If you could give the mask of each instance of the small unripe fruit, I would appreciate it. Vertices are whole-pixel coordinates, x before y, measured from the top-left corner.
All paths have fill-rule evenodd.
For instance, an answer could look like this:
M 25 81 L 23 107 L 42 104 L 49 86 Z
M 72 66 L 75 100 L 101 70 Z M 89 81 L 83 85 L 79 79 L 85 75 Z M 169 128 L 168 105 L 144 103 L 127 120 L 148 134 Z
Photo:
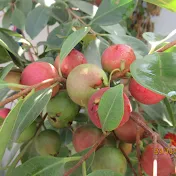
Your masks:
M 91 120 L 94 124 L 96 126 L 99 128 L 101 128 L 100 117 L 99 119 L 98 110 L 99 103 L 101 99 L 101 98 L 105 92 L 110 88 L 107 87 L 105 88 L 103 88 L 94 93 L 89 100 L 88 107 L 88 113 Z M 130 114 L 132 110 L 130 102 L 128 98 L 125 94 L 123 94 L 124 102 L 124 114 L 120 123 L 118 127 L 122 126 L 129 120 Z
M 78 113 L 80 108 L 79 107 L 79 106 L 72 101 L 68 95 L 66 91 L 60 91 L 57 95 L 50 100 L 47 106 L 47 110 L 49 122 L 55 127 L 58 128 L 63 128 L 68 126 L 74 119 Z
M 5 82 L 9 83 L 20 84 L 21 74 L 20 72 L 14 71 L 10 71 L 6 76 L 4 79 Z M 19 91 L 21 89 L 11 86 L 13 87 L 10 86 L 9 88 L 16 91 Z
M 129 143 L 120 142 L 119 147 L 124 151 L 126 155 L 129 155 L 131 153 L 132 149 L 132 145 L 133 144 Z
M 61 145 L 61 141 L 60 136 L 56 131 L 52 130 L 46 130 L 44 131 L 43 131 L 36 137 L 35 142 L 35 147 L 37 152 L 42 156 L 48 156 L 46 155 L 56 156 L 59 152 Z
M 91 147 L 98 141 L 102 134 L 102 132 L 98 129 L 92 125 L 83 125 L 85 126 L 78 127 L 74 133 L 73 136 L 73 145 L 76 151 L 76 152 L 80 152 L 90 147 Z
M 118 138 L 122 141 L 123 141 L 127 143 L 135 143 L 136 139 L 137 131 L 137 127 L 135 122 L 131 119 L 129 119 L 123 126 L 119 127 L 116 129 L 114 131 Z M 140 137 L 142 140 L 144 133 L 144 129 L 140 127 L 139 128 Z
M 34 62 L 30 64 L 23 70 L 21 77 L 21 83 L 22 85 L 26 85 L 31 86 L 42 82 L 48 79 L 56 78 L 58 77 L 58 73 L 54 66 L 46 62 Z M 58 85 L 54 87 L 52 92 L 52 96 L 55 96 L 59 89 L 59 85 Z M 47 88 L 51 86 L 51 82 L 40 87 L 36 90 L 39 90 Z
M 118 45 L 113 45 L 107 48 L 103 53 L 101 62 L 102 64 L 103 69 L 109 73 L 116 69 L 120 69 L 122 71 L 120 72 L 116 72 L 112 75 L 112 79 L 115 79 L 120 76 L 124 76 L 126 73 L 130 71 L 130 66 L 132 63 L 136 58 L 135 54 L 134 54 L 133 50 L 130 46 L 123 44 L 116 44 Z
M 154 104 L 158 103 L 166 97 L 162 95 L 152 91 L 146 88 L 139 84 L 133 79 L 130 80 L 129 89 L 131 94 L 135 99 L 141 103 L 148 105 Z
M 8 115 L 8 114 L 10 111 L 10 109 L 6 108 L 2 108 L 4 109 L 0 109 L 0 124 L 1 126 L 4 120 Z
M 21 143 L 25 142 L 29 140 L 35 135 L 37 128 L 35 121 L 34 123 L 33 123 L 23 131 L 17 141 L 17 143 Z
M 92 171 L 101 170 L 111 170 L 119 174 L 125 175 L 125 173 L 127 169 L 127 163 L 125 158 L 119 149 L 118 149 L 114 147 L 103 147 L 96 151 L 92 166 L 91 165 Z
M 77 50 L 73 49 L 68 55 L 67 57 L 66 55 L 66 59 L 65 57 L 62 62 L 60 67 L 62 74 L 65 78 L 67 78 L 69 74 L 73 69 L 79 65 L 87 63 L 87 61 L 83 54 Z M 59 70 L 59 66 L 60 56 L 58 55 L 55 61 L 54 65 L 57 70 Z
M 10 111 L 10 109 L 6 108 L 2 108 L 4 109 L 0 109 L 0 118 L 5 119 Z
M 154 149 L 154 144 L 149 144 L 145 149 L 145 150 L 142 155 L 141 160 L 141 165 L 143 169 L 149 176 L 153 176 L 153 163 L 154 153 L 158 154 L 157 155 L 157 176 L 169 176 L 172 172 L 173 168 L 173 164 L 170 155 L 166 151 L 161 145 L 157 143 L 156 145 L 155 152 Z
M 67 83 L 66 84 L 68 93 L 71 99 L 76 103 L 81 106 L 86 107 L 88 103 L 88 101 L 91 95 L 95 92 L 96 92 L 96 88 L 100 88 L 108 85 L 108 79 L 104 71 L 95 65 L 91 64 L 83 64 L 74 68 L 70 73 L 67 79 Z

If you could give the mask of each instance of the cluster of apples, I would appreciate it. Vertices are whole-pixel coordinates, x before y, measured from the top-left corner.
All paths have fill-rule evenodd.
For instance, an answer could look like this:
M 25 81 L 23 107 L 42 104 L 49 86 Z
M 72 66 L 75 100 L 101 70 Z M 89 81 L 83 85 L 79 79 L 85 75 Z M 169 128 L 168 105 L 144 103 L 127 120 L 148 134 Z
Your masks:
M 13 82 L 31 86 L 45 80 L 59 77 L 59 68 L 66 81 L 66 90 L 61 89 L 60 84 L 59 84 L 52 88 L 52 97 L 47 106 L 48 120 L 54 128 L 64 128 L 69 126 L 78 114 L 81 108 L 87 109 L 92 124 L 83 125 L 76 128 L 73 134 L 73 145 L 77 153 L 80 152 L 94 145 L 102 134 L 100 120 L 98 112 L 99 103 L 104 93 L 110 89 L 108 82 L 108 77 L 113 71 L 112 80 L 114 80 L 125 77 L 128 72 L 130 72 L 130 65 L 135 61 L 136 57 L 131 47 L 123 44 L 109 46 L 102 54 L 102 68 L 92 64 L 88 64 L 84 55 L 80 52 L 74 49 L 69 54 L 61 64 L 59 54 L 55 61 L 54 66 L 46 62 L 34 62 L 28 65 L 17 79 L 13 80 L 8 78 L 10 73 L 7 76 L 5 80 L 8 82 Z M 109 169 L 121 174 L 124 175 L 126 171 L 127 165 L 126 160 L 120 150 L 116 145 L 117 141 L 114 137 L 110 136 L 102 143 L 96 152 L 94 161 L 92 165 L 92 170 Z M 123 93 L 124 103 L 124 113 L 121 122 L 114 131 L 115 135 L 119 138 L 121 147 L 127 155 L 131 152 L 133 143 L 135 143 L 137 134 L 136 125 L 133 120 L 130 119 L 130 114 L 133 113 L 129 98 L 125 93 Z M 55 130 L 43 130 L 37 137 L 35 141 L 36 149 L 40 155 L 49 155 L 56 156 L 59 152 L 61 145 L 60 135 Z M 140 85 L 135 79 L 130 78 L 129 86 L 129 90 L 131 94 L 138 102 L 149 105 L 158 103 L 165 97 Z M 173 166 L 170 155 L 166 153 L 158 156 L 158 175 L 164 176 L 168 175 L 172 172 Z M 152 175 L 153 164 L 153 154 L 154 146 L 151 144 L 146 147 L 146 149 L 142 155 L 141 162 L 142 167 L 148 175 Z M 23 136 L 27 141 L 36 133 L 36 122 L 30 126 L 35 125 L 35 129 L 30 130 L 33 132 L 26 132 L 28 137 Z M 0 110 L 0 117 L 5 118 L 10 110 L 5 108 Z M 37 89 L 39 90 L 53 86 L 49 83 Z M 144 131 L 142 128 L 139 128 L 141 140 L 144 136 Z M 165 167 L 162 166 L 164 162 Z M 159 147 L 162 147 L 158 144 Z

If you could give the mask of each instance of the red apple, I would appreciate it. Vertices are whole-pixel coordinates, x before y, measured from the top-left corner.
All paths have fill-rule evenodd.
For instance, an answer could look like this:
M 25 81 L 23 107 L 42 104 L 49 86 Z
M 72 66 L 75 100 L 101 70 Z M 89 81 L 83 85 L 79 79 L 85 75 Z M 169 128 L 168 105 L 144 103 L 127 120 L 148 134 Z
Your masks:
M 88 113 L 91 120 L 94 124 L 96 126 L 99 128 L 101 128 L 101 125 L 98 113 L 98 109 L 99 103 L 101 99 L 101 98 L 105 92 L 110 88 L 108 87 L 104 88 L 103 88 L 94 93 L 91 97 L 88 104 Z M 125 95 L 127 94 L 123 94 L 124 102 L 124 114 L 121 121 L 119 126 L 118 127 L 122 126 L 129 120 L 130 114 L 132 110 L 132 108 L 129 100 L 127 96 Z
M 42 82 L 48 79 L 57 78 L 58 76 L 57 70 L 56 70 L 54 66 L 46 62 L 34 62 L 30 64 L 23 70 L 21 77 L 21 83 L 22 85 L 26 85 L 31 86 Z M 58 85 L 54 87 L 52 92 L 52 96 L 55 96 L 56 94 L 59 90 L 59 85 Z M 49 83 L 42 86 L 37 90 L 39 90 L 47 88 L 51 86 L 51 83 Z
M 103 69 L 110 74 L 113 70 L 118 69 L 121 71 L 116 72 L 112 75 L 112 79 L 115 79 L 119 77 L 119 76 L 123 76 L 128 72 L 130 71 L 130 66 L 132 63 L 136 58 L 135 54 L 134 54 L 133 50 L 130 46 L 123 44 L 116 44 L 118 45 L 113 45 L 109 47 L 104 51 L 102 55 L 102 59 L 101 61 Z
M 130 81 L 129 88 L 131 94 L 135 99 L 141 103 L 149 105 L 158 103 L 166 97 L 162 95 L 152 91 L 144 87 L 138 83 L 132 78 Z
M 154 153 L 158 154 L 157 155 L 157 176 L 168 176 L 172 173 L 173 169 L 173 165 L 172 160 L 168 152 L 159 144 L 157 144 L 155 150 L 154 149 L 154 144 L 148 144 L 150 145 L 146 146 L 145 150 L 142 155 L 141 160 L 141 165 L 143 169 L 149 176 L 153 176 L 153 163 Z
M 82 53 L 75 49 L 74 49 L 67 55 L 69 56 L 65 57 L 61 64 L 60 68 L 63 76 L 66 78 L 67 78 L 69 74 L 73 69 L 79 65 L 87 63 L 87 61 L 85 57 Z M 58 55 L 55 61 L 54 65 L 57 70 L 59 69 L 59 66 L 60 56 Z

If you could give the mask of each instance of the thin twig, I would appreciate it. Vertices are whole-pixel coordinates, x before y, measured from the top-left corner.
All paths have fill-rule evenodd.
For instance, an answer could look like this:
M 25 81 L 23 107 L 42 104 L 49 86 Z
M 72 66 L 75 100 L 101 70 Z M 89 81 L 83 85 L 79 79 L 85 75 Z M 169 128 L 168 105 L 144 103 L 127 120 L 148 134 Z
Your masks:
M 173 41 L 158 49 L 156 52 L 161 52 L 165 51 L 170 48 L 174 46 L 175 44 L 176 46 L 176 40 Z
M 136 123 L 136 128 L 137 132 L 136 137 L 136 147 L 138 162 L 138 170 L 139 176 L 142 176 L 142 171 L 140 161 L 141 157 L 140 144 L 140 128 Z
M 132 112 L 130 116 L 131 116 L 131 118 L 133 121 L 144 129 L 148 136 L 151 136 L 153 138 L 154 135 L 158 136 L 157 137 L 157 142 L 165 148 L 163 149 L 168 149 L 169 147 L 169 146 L 163 139 L 162 140 L 160 136 L 149 127 L 144 123 L 146 122 L 143 122 L 142 118 L 143 117 L 135 112 Z M 175 153 L 171 154 L 172 161 L 173 160 L 176 158 L 176 154 Z
M 119 148 L 126 159 L 128 164 L 132 171 L 134 175 L 135 176 L 137 176 L 137 174 L 134 168 L 133 167 L 131 162 L 129 158 L 126 154 L 121 146 L 119 144 Z M 113 130 L 113 133 L 116 139 L 119 140 L 117 136 Z
M 58 77 L 57 78 L 49 79 L 42 82 L 29 87 L 10 97 L 0 102 L 0 107 L 2 107 L 10 102 L 14 101 L 15 100 L 24 95 L 25 95 L 31 91 L 32 89 L 36 89 L 44 85 L 49 83 L 53 84 L 58 81 L 61 82 L 65 82 L 66 80 L 64 78 Z
M 68 176 L 73 173 L 76 169 L 80 167 L 85 160 L 87 160 L 98 147 L 103 141 L 110 133 L 108 133 L 106 134 L 101 136 L 99 140 L 87 153 L 83 156 L 82 157 L 78 163 L 73 167 L 64 173 L 64 176 Z

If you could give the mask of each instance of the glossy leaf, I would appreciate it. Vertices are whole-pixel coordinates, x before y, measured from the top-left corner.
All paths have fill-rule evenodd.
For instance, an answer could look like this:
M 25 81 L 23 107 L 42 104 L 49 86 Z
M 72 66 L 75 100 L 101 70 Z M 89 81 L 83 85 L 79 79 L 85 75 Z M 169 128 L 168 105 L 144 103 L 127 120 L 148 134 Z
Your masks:
M 16 37 L 18 38 L 22 38 L 24 37 L 20 34 L 14 31 L 4 28 L 0 28 L 0 32 L 1 31 L 9 35 L 10 36 Z
M 3 124 L 0 129 L 0 139 L 1 137 L 0 144 L 0 160 L 1 162 L 5 151 L 5 150 L 7 147 L 9 143 L 12 133 L 15 123 L 16 120 L 18 116 L 18 114 L 23 102 L 23 100 L 20 100 L 17 104 L 10 112 L 6 118 Z
M 24 165 L 19 166 L 15 169 L 14 170 L 10 176 L 18 175 L 21 176 L 38 176 L 36 175 L 45 176 L 51 175 L 54 176 L 63 176 L 64 171 L 64 167 L 65 163 L 70 161 L 73 160 L 78 160 L 77 157 L 73 158 L 72 157 L 64 158 L 60 158 L 45 156 L 47 157 L 38 156 L 40 157 L 35 157 L 29 160 L 23 164 Z
M 148 42 L 151 46 L 150 54 L 151 53 L 156 49 L 156 47 L 162 44 L 171 38 L 176 34 L 176 29 L 174 30 L 167 35 L 166 37 L 156 34 L 155 34 L 151 32 L 147 32 L 143 34 L 143 38 L 148 41 Z
M 120 174 L 118 174 L 110 170 L 99 170 L 95 171 L 87 175 L 88 176 L 123 176 Z
M 147 55 L 149 51 L 147 45 L 146 45 L 140 40 L 134 37 L 125 35 L 109 35 L 109 39 L 115 44 L 126 44 L 132 47 L 136 56 L 137 59 L 139 59 L 143 58 L 143 56 Z
M 10 8 L 9 8 L 5 14 L 4 15 L 2 21 L 2 26 L 6 28 L 10 28 L 9 27 L 11 23 L 12 12 Z
M 174 12 L 176 12 L 176 1 L 174 0 L 145 0 L 145 1 L 150 3 L 153 4 L 154 4 L 163 8 L 165 8 Z
M 2 101 L 7 95 L 7 94 L 10 90 L 10 89 L 6 87 L 7 88 L 4 88 L 0 89 L 0 101 Z
M 37 7 L 29 13 L 27 18 L 26 21 L 26 26 L 25 24 L 26 31 L 28 34 L 32 39 L 36 37 L 42 30 L 47 24 L 48 21 L 50 16 L 49 14 L 50 10 L 48 7 L 40 5 L 40 6 Z
M 114 24 L 116 25 L 105 26 L 101 26 L 102 29 L 111 34 L 116 35 L 125 35 L 126 34 L 126 30 L 119 24 Z
M 61 49 L 60 56 L 60 60 L 62 61 L 71 51 L 86 35 L 90 30 L 90 27 L 83 27 L 85 28 L 76 31 L 69 35 L 65 41 L 64 42 Z
M 25 17 L 24 13 L 20 10 L 16 8 L 15 8 L 14 12 L 13 10 L 11 21 L 12 19 L 12 24 L 16 26 L 17 28 L 22 29 L 24 28 L 25 24 Z
M 85 48 L 84 54 L 88 62 L 89 63 L 97 65 L 101 68 L 102 67 L 101 62 L 101 56 L 104 50 L 109 46 L 108 42 L 103 40 L 103 39 L 96 38 L 96 40 L 91 42 L 86 49 Z
M 151 55 L 147 55 L 144 59 L 138 60 L 135 61 L 131 66 L 131 73 L 135 80 L 145 87 L 149 89 L 164 95 L 168 96 L 173 96 L 175 95 L 176 87 L 176 69 L 175 71 L 176 65 L 176 53 L 156 53 Z
M 3 68 L 1 72 L 0 73 L 0 79 L 2 79 L 3 80 L 9 72 L 14 66 L 14 65 L 15 64 L 11 63 L 9 64 Z
M 2 46 L 15 56 L 18 60 L 18 62 L 21 62 L 23 59 L 23 55 L 22 57 L 23 51 L 23 50 L 14 39 L 5 32 L 1 31 L 0 32 L 0 45 Z
M 102 126 L 102 130 L 105 131 L 111 131 L 117 128 L 117 127 L 122 119 L 124 112 L 124 108 L 123 91 L 123 85 L 119 85 L 112 88 L 111 88 L 104 93 L 100 101 L 99 108 L 98 107 L 98 112 L 100 119 L 101 124 Z
M 16 4 L 17 8 L 22 11 L 25 15 L 26 17 L 28 14 L 32 9 L 32 1 L 28 0 L 19 0 Z
M 99 7 L 97 12 L 95 16 L 91 22 L 91 24 L 96 23 L 94 24 L 105 25 L 112 25 L 117 23 L 121 21 L 123 17 L 127 12 L 128 9 L 131 5 L 133 3 L 132 0 L 120 0 L 120 2 L 118 1 L 119 3 L 114 2 L 116 1 L 111 1 L 103 0 L 100 6 Z
M 6 49 L 2 46 L 0 46 L 0 54 L 1 52 L 0 57 L 0 64 L 11 61 L 11 58 L 9 54 Z
M 13 141 L 16 141 L 21 133 L 23 132 L 25 128 L 26 128 L 33 123 L 33 122 L 40 114 L 49 101 L 51 97 L 52 90 L 49 88 L 47 89 L 38 91 L 30 96 L 29 97 L 27 100 L 25 100 L 19 112 L 18 118 L 15 125 L 13 133 L 14 134 L 12 138 Z
M 80 0 L 70 0 L 69 3 L 71 3 L 73 6 L 78 8 L 85 13 L 86 13 L 92 17 L 95 16 L 96 13 L 98 9 L 98 7 L 87 2 Z
M 58 25 L 60 26 L 58 27 L 56 27 L 53 31 L 52 30 L 48 36 L 47 40 L 47 44 L 49 48 L 51 48 L 60 49 L 62 45 L 62 44 L 67 36 L 71 33 L 72 29 L 72 22 L 69 23 L 63 24 Z

